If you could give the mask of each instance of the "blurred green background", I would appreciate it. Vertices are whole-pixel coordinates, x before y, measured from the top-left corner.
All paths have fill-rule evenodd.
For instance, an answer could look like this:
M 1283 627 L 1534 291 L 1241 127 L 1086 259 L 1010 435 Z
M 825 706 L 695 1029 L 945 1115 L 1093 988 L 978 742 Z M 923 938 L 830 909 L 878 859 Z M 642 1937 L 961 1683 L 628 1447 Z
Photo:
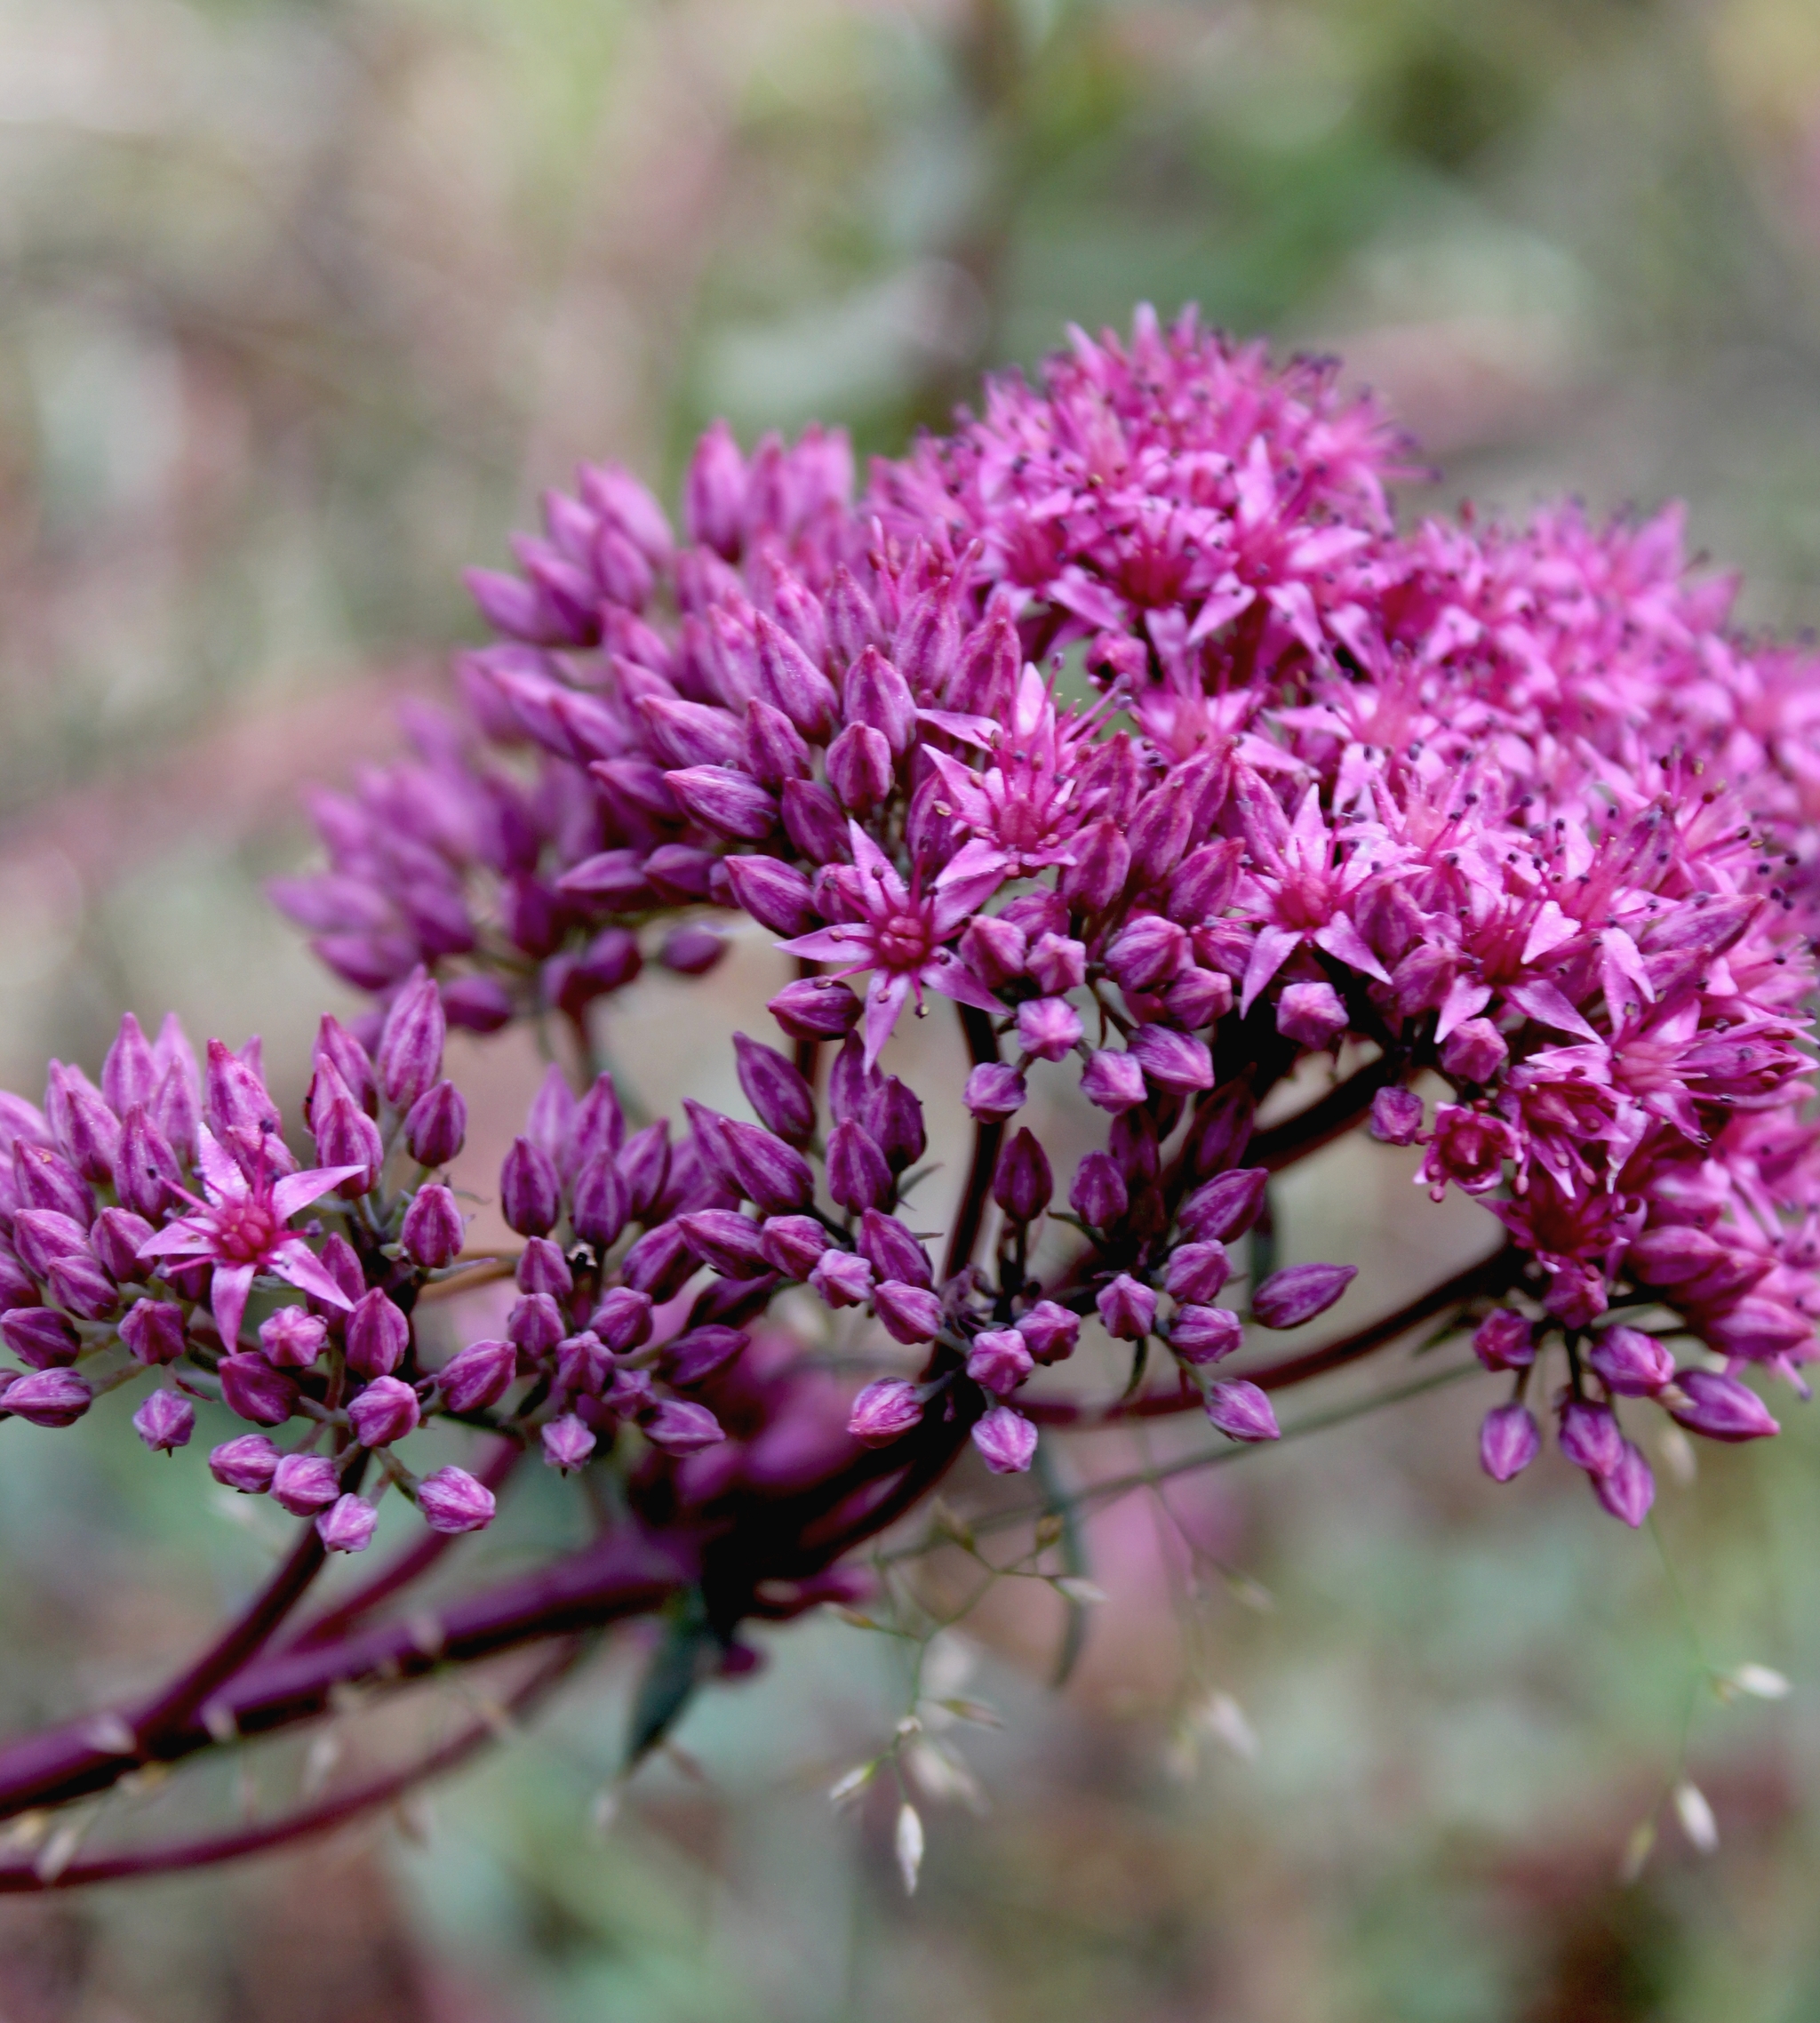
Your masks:
M 474 628 L 459 581 L 580 457 L 618 457 L 671 489 L 695 428 L 722 412 L 746 436 L 821 416 L 882 451 L 947 412 L 989 362 L 1034 361 L 1068 323 L 1123 322 L 1138 297 L 1345 358 L 1389 400 L 1447 475 L 1413 509 L 1473 498 L 1513 513 L 1562 488 L 1604 508 L 1685 496 L 1696 545 L 1745 569 L 1748 621 L 1789 629 L 1820 617 L 1820 12 L 1807 0 L 4 0 L 0 50 L 0 1083 L 34 1091 L 49 1051 L 95 1066 L 120 1011 L 179 1008 L 199 1031 L 264 1032 L 283 1093 L 294 1097 L 318 1010 L 340 1003 L 258 891 L 308 852 L 295 795 L 391 748 L 390 705 Z M 310 1852 L 184 1883 L 0 1907 L 0 2019 L 475 2023 L 1232 2019 L 1233 2023 L 1787 2023 L 1820 2016 L 1820 1440 L 1797 1404 L 1772 1451 L 1704 1452 L 1697 1483 L 1662 1476 L 1661 1544 L 1622 1531 L 1554 1462 L 1499 1492 L 1476 1475 L 1473 1384 L 1117 1507 L 1092 1528 L 1093 1576 L 1113 1594 L 1067 1691 L 1045 1688 L 1060 1611 L 1010 1583 L 939 1658 L 1004 1723 L 946 1731 L 978 1784 L 978 1804 L 923 1802 L 930 1848 L 914 1900 L 897 1883 L 885 1790 L 836 1815 L 826 1787 L 888 1739 L 908 1687 L 889 1641 L 826 1619 L 774 1635 L 759 1679 L 706 1695 L 601 1832 L 590 1797 L 612 1775 L 635 1653 L 609 1655 L 536 1728 L 415 1811 Z M 0 1431 L 0 1710 L 13 1723 L 94 1702 L 157 1669 L 256 1576 L 272 1541 L 203 1494 L 200 1456 L 151 1467 L 118 1412 L 60 1436 Z M 1285 1207 L 1292 1254 L 1461 1241 L 1394 1171 L 1317 1165 Z M 1662 1807 L 1691 1706 L 1688 1766 L 1719 1816 L 1719 1851 L 1697 1855 Z M 521 1491 L 495 1563 L 562 1536 L 574 1515 L 546 1483 Z M 1723 1707 L 1700 1683 L 1709 1660 L 1779 1667 L 1792 1697 Z M 230 1769 L 188 1800 L 198 1818 L 281 1800 L 285 1762 L 252 1791 Z M 507 1117 L 532 1068 L 509 1042 L 472 1067 Z M 1662 1837 L 1638 1882 L 1618 1879 L 1632 1830 L 1656 1808 Z

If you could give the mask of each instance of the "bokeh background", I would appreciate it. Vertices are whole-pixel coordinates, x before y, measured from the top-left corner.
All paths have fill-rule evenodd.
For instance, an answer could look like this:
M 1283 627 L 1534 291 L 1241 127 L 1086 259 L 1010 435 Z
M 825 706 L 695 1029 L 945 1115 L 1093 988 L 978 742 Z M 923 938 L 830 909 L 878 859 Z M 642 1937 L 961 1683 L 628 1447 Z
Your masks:
M 1069 322 L 1123 321 L 1138 298 L 1348 358 L 1446 471 L 1409 510 L 1578 492 L 1600 509 L 1684 497 L 1696 545 L 1744 568 L 1747 621 L 1788 630 L 1820 617 L 1820 16 L 1808 0 L 12 0 L 0 4 L 0 1084 L 35 1091 L 47 1052 L 95 1066 L 123 1007 L 267 1043 L 281 1091 L 295 1095 L 318 1011 L 342 1002 L 259 896 L 262 879 L 307 857 L 297 795 L 392 748 L 392 710 L 475 626 L 459 584 L 579 456 L 619 458 L 671 490 L 694 430 L 722 412 L 746 436 L 820 416 L 877 451 L 944 417 L 991 361 L 1034 361 Z M 1047 1684 L 1063 1620 L 1053 1595 L 1002 1585 L 931 1662 L 1003 1723 L 944 1731 L 967 1768 L 921 1798 L 930 1848 L 914 1900 L 895 1877 L 887 1790 L 835 1813 L 827 1786 L 879 1747 L 908 1703 L 901 1647 L 830 1618 L 769 1638 L 763 1673 L 704 1698 L 606 1819 L 636 1651 L 607 1652 L 537 1727 L 419 1807 L 314 1851 L 182 1883 L 0 1907 L 0 2015 L 8 2023 L 886 2020 L 1292 2023 L 1790 2023 L 1820 2015 L 1820 1437 L 1792 1400 L 1772 1451 L 1703 1453 L 1697 1482 L 1663 1475 L 1658 1543 L 1606 1521 L 1561 1466 L 1494 1492 L 1473 1468 L 1472 1383 L 1114 1507 L 1086 1541 L 1103 1603 L 1067 1689 Z M 202 1491 L 198 1456 L 153 1467 L 108 1412 L 67 1435 L 0 1431 L 0 1715 L 12 1723 L 96 1701 L 158 1668 L 259 1573 L 273 1538 Z M 1378 1286 L 1478 1235 L 1425 1205 L 1401 1171 L 1333 1155 L 1285 1195 L 1287 1253 L 1372 1257 Z M 664 1095 L 689 1084 L 674 984 L 640 986 L 613 1044 Z M 359 1732 L 295 1763 L 205 1779 L 188 1803 L 218 1819 L 385 1741 Z M 560 1539 L 574 1514 L 533 1483 L 488 1548 L 497 1564 Z M 1719 1851 L 1696 1853 L 1661 1803 L 1686 1755 L 1720 1821 Z M 1786 1700 L 1720 1705 L 1701 1670 L 1750 1659 L 1789 1675 Z M 465 1063 L 503 1121 L 537 1070 L 509 1042 Z M 1653 1807 L 1661 1838 L 1636 1881 L 1619 1868 Z M 1115 1472 L 1144 1459 L 1114 1442 L 1074 1464 Z M 942 1562 L 924 1597 L 963 1592 Z

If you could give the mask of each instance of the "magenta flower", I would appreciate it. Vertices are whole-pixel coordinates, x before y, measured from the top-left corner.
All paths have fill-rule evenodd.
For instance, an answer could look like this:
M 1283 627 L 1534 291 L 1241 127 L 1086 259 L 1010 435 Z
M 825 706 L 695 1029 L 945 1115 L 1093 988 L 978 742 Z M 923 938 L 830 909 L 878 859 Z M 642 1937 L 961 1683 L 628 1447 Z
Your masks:
M 348 1166 L 306 1170 L 271 1179 L 261 1159 L 250 1180 L 205 1124 L 197 1131 L 197 1158 L 206 1200 L 185 1193 L 196 1211 L 172 1222 L 140 1247 L 139 1257 L 212 1264 L 211 1304 L 223 1346 L 231 1352 L 235 1345 L 255 1275 L 268 1274 L 333 1307 L 347 1309 L 353 1304 L 306 1243 L 288 1227 L 291 1218 L 363 1170 Z
M 841 886 L 860 916 L 778 944 L 782 951 L 813 960 L 842 964 L 842 976 L 871 970 L 864 1012 L 865 1066 L 874 1067 L 904 1006 L 914 996 L 920 1011 L 925 986 L 966 1005 L 986 1011 L 1001 1010 L 997 1001 L 946 944 L 1003 879 L 997 870 L 978 872 L 944 889 L 924 891 L 922 868 L 919 862 L 907 886 L 890 861 L 856 821 L 848 829 L 854 863 Z

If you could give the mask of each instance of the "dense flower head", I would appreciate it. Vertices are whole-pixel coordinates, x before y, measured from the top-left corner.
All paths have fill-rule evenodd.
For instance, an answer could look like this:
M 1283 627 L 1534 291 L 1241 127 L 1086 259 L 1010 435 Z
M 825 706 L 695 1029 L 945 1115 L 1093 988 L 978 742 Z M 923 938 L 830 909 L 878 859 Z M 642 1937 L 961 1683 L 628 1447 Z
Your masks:
M 1130 340 L 1079 334 L 1037 379 L 992 381 L 981 412 L 874 471 L 857 508 L 844 445 L 823 433 L 745 457 L 717 425 L 690 467 L 680 531 L 625 473 L 584 469 L 577 497 L 550 495 L 544 537 L 517 544 L 520 574 L 475 580 L 499 643 L 462 660 L 465 723 L 412 720 L 419 756 L 318 809 L 331 868 L 280 893 L 344 973 L 395 1004 L 427 964 L 449 1019 L 483 1027 L 544 1005 L 577 1020 L 651 960 L 692 971 L 729 913 L 745 913 L 805 971 L 772 1001 L 786 1041 L 840 1051 L 823 1139 L 803 1126 L 815 1093 L 741 1056 L 761 1125 L 695 1114 L 676 1183 L 651 1184 L 651 1148 L 583 1203 L 545 1153 L 522 1155 L 505 1187 L 523 1230 L 635 1225 L 624 1283 L 662 1299 L 699 1267 L 738 1286 L 775 1273 L 964 1375 L 974 1341 L 1056 1296 L 1140 1347 L 1173 1343 L 1185 1382 L 1240 1321 L 1299 1325 L 1321 1309 L 1274 1285 L 1159 1309 L 1202 1184 L 1240 1170 L 1255 1107 L 1307 1057 L 1370 1048 L 1359 1111 L 1382 1141 L 1421 1147 L 1420 1184 L 1478 1198 L 1504 1229 L 1531 1370 L 1568 1369 L 1571 1403 L 1601 1403 L 1610 1386 L 1592 1342 L 1624 1311 L 1664 1340 L 1792 1376 L 1814 1353 L 1815 1128 L 1807 1122 L 1819 781 L 1812 658 L 1729 631 L 1730 580 L 1688 572 L 1677 513 L 1600 526 L 1565 506 L 1524 525 L 1396 524 L 1386 494 L 1409 451 L 1373 404 L 1342 393 L 1332 362 L 1292 361 L 1140 311 Z M 1014 1143 L 1033 1067 L 1061 1064 L 1108 1120 L 1103 1150 L 1054 1180 L 1088 1239 L 1076 1265 L 1044 1283 L 1018 1246 L 1050 1204 L 999 1192 L 1000 1268 L 939 1284 L 866 1227 L 900 1206 L 876 1094 L 898 1021 L 946 997 L 991 1035 L 964 1091 L 974 1119 Z M 358 1130 L 333 1140 L 342 1165 L 361 1158 Z M 1018 1409 L 985 1386 L 981 1411 Z

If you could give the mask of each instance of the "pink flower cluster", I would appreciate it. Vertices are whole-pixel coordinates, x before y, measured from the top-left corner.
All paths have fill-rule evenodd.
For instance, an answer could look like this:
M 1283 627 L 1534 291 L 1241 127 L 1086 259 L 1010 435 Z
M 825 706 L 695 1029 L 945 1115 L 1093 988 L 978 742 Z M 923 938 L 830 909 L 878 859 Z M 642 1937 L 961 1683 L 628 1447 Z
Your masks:
M 501 1178 L 507 1219 L 527 1238 L 502 1381 L 529 1384 L 513 1411 L 564 1467 L 624 1418 L 675 1454 L 722 1431 L 686 1391 L 730 1366 L 777 1291 L 799 1283 L 925 1360 L 860 1392 L 850 1430 L 882 1446 L 938 1418 L 965 1424 L 992 1468 L 1028 1467 L 1038 1433 L 1022 1387 L 1093 1323 L 1142 1359 L 1156 1346 L 1215 1425 L 1241 1440 L 1276 1434 L 1264 1389 L 1212 1371 L 1257 1327 L 1300 1327 L 1341 1298 L 1348 1267 L 1294 1266 L 1224 1303 L 1268 1176 L 1245 1161 L 1257 1107 L 1310 1056 L 1347 1063 L 1335 1116 L 1421 1154 L 1420 1185 L 1481 1199 L 1506 1240 L 1504 1305 L 1470 1309 L 1481 1357 L 1516 1387 L 1486 1423 L 1485 1466 L 1504 1479 L 1534 1453 L 1540 1367 L 1560 1371 L 1545 1405 L 1607 1508 L 1640 1523 L 1651 1487 L 1618 1401 L 1653 1398 L 1692 1431 L 1730 1440 L 1775 1429 L 1743 1375 L 1760 1365 L 1792 1380 L 1814 1353 L 1816 1135 L 1808 1119 L 1819 797 L 1815 663 L 1728 630 L 1729 583 L 1689 576 L 1674 515 L 1599 528 L 1564 508 L 1519 529 L 1394 522 L 1385 487 L 1408 468 L 1402 439 L 1325 364 L 1291 363 L 1140 311 L 1130 340 L 1075 338 L 1037 382 L 994 381 L 981 413 L 876 470 L 857 506 L 844 440 L 821 432 L 745 457 L 721 426 L 702 439 L 685 482 L 682 532 L 624 471 L 590 468 L 515 547 L 518 572 L 471 579 L 497 642 L 460 660 L 461 717 L 413 716 L 417 756 L 316 803 L 330 868 L 276 891 L 332 967 L 390 1007 L 325 1046 L 311 1109 L 321 1168 L 296 1175 L 212 1094 L 205 1126 L 172 1139 L 171 1187 L 110 1297 L 154 1263 L 173 1286 L 206 1268 L 220 1362 L 264 1361 L 338 1440 L 366 1395 L 338 1302 L 392 1301 L 459 1249 L 419 1259 L 407 1224 L 429 1194 L 372 1195 L 406 1115 L 384 1084 L 388 1033 L 435 1014 L 481 1029 L 548 1010 L 575 1026 L 651 959 L 690 975 L 713 966 L 728 914 L 749 916 L 801 969 L 770 1009 L 794 1056 L 741 1035 L 738 1067 L 755 1124 L 690 1106 L 689 1134 L 625 1133 L 607 1083 L 578 1099 L 556 1078 Z M 899 1211 L 924 1135 L 921 1101 L 886 1062 L 898 1020 L 938 998 L 959 1009 L 981 1166 L 938 1265 Z M 1048 1153 L 1018 1119 L 1034 1063 L 1065 1064 L 1107 1123 L 1057 1207 Z M 248 1286 L 293 1285 L 327 1341 L 311 1385 L 237 1339 Z M 65 1072 L 44 1123 L 17 1123 L 13 1159 L 98 1184 L 70 1147 L 78 1080 Z M 73 1312 L 19 1238 L 20 1311 L 105 1331 L 121 1307 Z M 1062 1215 L 1080 1237 L 1071 1261 L 1039 1275 L 1034 1234 Z M 304 1209 L 334 1229 L 317 1247 L 292 1227 Z M 170 1324 L 192 1340 L 200 1291 Z M 990 1213 L 994 1263 L 973 1256 Z

